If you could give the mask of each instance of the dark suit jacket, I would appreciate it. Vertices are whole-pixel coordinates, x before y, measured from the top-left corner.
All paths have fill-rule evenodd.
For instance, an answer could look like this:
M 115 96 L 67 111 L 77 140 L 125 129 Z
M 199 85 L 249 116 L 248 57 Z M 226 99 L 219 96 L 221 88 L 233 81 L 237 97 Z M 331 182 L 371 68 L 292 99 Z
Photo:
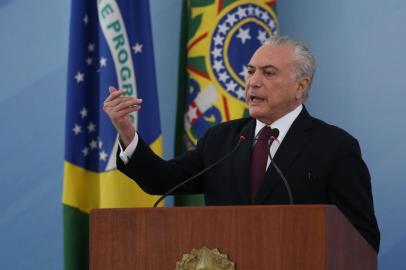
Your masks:
M 335 204 L 372 246 L 378 251 L 379 247 L 380 235 L 374 212 L 370 176 L 368 169 L 362 159 L 359 145 L 356 139 L 343 130 L 310 116 L 304 107 L 301 113 L 292 125 L 275 155 L 274 160 L 283 172 L 291 187 L 295 204 Z M 141 138 L 132 157 L 125 166 L 118 157 L 117 165 L 120 170 L 138 183 L 142 189 L 151 194 L 163 194 L 177 184 L 200 171 L 218 160 L 231 151 L 238 143 L 241 131 L 246 127 L 251 131 L 249 138 L 253 138 L 256 121 L 251 118 L 245 118 L 224 123 L 209 129 L 203 138 L 199 141 L 195 150 L 186 153 L 170 161 L 164 161 L 152 152 L 148 146 Z M 249 193 L 249 165 L 252 141 L 247 140 L 242 143 L 234 154 L 199 178 L 178 190 L 176 194 L 204 193 L 206 205 L 233 205 L 252 204 Z M 289 203 L 287 191 L 281 179 L 275 170 L 270 165 L 254 201 L 255 204 L 285 204 Z

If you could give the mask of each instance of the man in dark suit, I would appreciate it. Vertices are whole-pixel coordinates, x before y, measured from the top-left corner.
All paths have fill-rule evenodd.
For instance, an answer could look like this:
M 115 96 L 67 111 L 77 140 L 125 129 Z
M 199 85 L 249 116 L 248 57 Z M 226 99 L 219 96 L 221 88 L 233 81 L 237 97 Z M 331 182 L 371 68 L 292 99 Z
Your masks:
M 288 192 L 280 176 L 270 163 L 267 153 L 274 157 L 274 163 L 278 165 L 288 181 L 296 204 L 335 204 L 375 250 L 379 250 L 380 235 L 374 211 L 370 177 L 368 169 L 362 159 L 359 145 L 356 139 L 343 130 L 310 116 L 302 104 L 308 95 L 315 68 L 315 61 L 309 50 L 300 43 L 289 38 L 274 36 L 258 49 L 252 57 L 248 66 L 248 76 L 246 82 L 246 100 L 251 118 L 235 120 L 210 128 L 198 143 L 195 150 L 189 151 L 171 161 L 166 161 L 155 155 L 144 141 L 137 134 L 128 117 L 128 113 L 139 110 L 142 100 L 123 96 L 124 92 L 111 88 L 110 93 L 104 104 L 104 108 L 118 131 L 120 138 L 120 149 L 117 160 L 117 167 L 124 173 L 133 179 L 149 194 L 163 194 L 175 185 L 196 174 L 232 151 L 238 144 L 238 148 L 229 158 L 194 181 L 187 184 L 178 190 L 176 194 L 204 193 L 207 205 L 270 204 L 289 204 Z M 270 128 L 279 130 L 279 135 L 269 148 L 269 144 L 260 142 Z M 241 133 L 249 139 L 240 142 Z M 267 147 L 266 151 L 259 147 Z M 269 136 L 262 141 L 268 141 Z

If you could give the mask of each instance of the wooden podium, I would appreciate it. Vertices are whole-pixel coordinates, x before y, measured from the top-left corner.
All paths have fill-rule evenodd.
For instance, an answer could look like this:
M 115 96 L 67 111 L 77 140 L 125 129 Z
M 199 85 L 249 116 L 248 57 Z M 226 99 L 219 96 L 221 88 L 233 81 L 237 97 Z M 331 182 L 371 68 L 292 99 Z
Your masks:
M 166 208 L 97 209 L 91 211 L 90 226 L 90 269 L 95 270 L 109 269 L 164 270 L 175 270 L 177 261 L 182 259 L 183 254 L 190 253 L 193 248 L 207 247 L 211 249 L 216 248 L 234 262 L 236 270 L 316 270 L 361 269 L 374 270 L 377 266 L 377 257 L 375 252 L 352 225 L 348 222 L 335 206 L 315 205 L 271 206 L 259 206 L 184 207 Z

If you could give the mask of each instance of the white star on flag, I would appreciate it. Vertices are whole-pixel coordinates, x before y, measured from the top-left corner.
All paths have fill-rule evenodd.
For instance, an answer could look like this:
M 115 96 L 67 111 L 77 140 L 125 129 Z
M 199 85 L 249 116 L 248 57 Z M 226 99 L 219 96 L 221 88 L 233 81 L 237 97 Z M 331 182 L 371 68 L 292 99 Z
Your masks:
M 86 13 L 83 19 L 84 24 L 88 24 L 88 16 Z
M 89 148 L 87 147 L 85 147 L 82 151 L 83 155 L 86 156 L 87 156 L 89 152 Z
M 103 57 L 101 57 L 99 61 L 100 65 L 100 67 L 107 66 L 107 58 Z
M 215 45 L 222 45 L 223 43 L 224 37 L 222 37 L 218 34 L 219 35 L 216 35 L 213 39 L 215 43 Z
M 224 83 L 226 83 L 226 82 L 230 77 L 231 76 L 227 75 L 227 72 L 222 72 L 224 73 L 219 73 L 219 80 Z
M 143 45 L 137 42 L 132 48 L 134 52 L 134 54 L 141 53 L 142 53 L 142 51 Z
M 237 86 L 237 85 L 234 81 L 230 81 L 230 82 L 226 84 L 228 92 L 229 91 L 234 91 L 234 90 Z
M 91 65 L 92 63 L 92 58 L 90 57 L 89 56 L 86 60 L 87 65 Z
M 254 8 L 251 6 L 250 5 L 247 9 L 249 15 L 252 15 L 253 13 Z
M 77 83 L 84 82 L 84 78 L 85 74 L 80 72 L 79 70 L 76 75 L 73 77 L 75 78 Z
M 86 108 L 84 106 L 80 112 L 81 118 L 85 118 L 88 114 L 88 112 Z
M 261 17 L 264 21 L 268 21 L 270 18 L 268 14 L 269 13 L 263 12 Z
M 261 9 L 257 7 L 256 9 L 255 7 L 255 11 L 253 12 L 255 12 L 255 16 L 259 18 L 260 18 L 262 13 Z
M 92 140 L 89 145 L 90 145 L 91 149 L 96 149 L 97 147 L 97 141 L 96 140 Z
M 103 143 L 100 139 L 99 137 L 98 139 L 98 145 L 99 149 L 101 149 L 103 145 Z
M 224 69 L 223 61 L 219 60 L 221 61 L 218 61 L 216 60 L 213 66 L 213 69 L 215 69 L 217 73 L 221 71 L 223 69 Z
M 95 44 L 93 43 L 89 43 L 88 46 L 88 51 L 90 52 L 95 51 Z
M 87 127 L 89 133 L 94 132 L 96 129 L 95 130 L 96 126 L 93 122 L 90 122 L 88 126 Z
M 189 109 L 187 113 L 187 117 L 189 122 L 192 123 L 196 118 L 197 120 L 197 112 L 198 108 L 195 106 L 189 106 Z
M 246 44 L 244 43 L 249 39 L 251 39 L 251 36 L 249 34 L 250 29 L 249 28 L 245 29 L 243 29 L 242 27 L 238 29 L 239 31 L 238 36 L 237 34 L 237 38 L 241 39 L 242 44 Z
M 257 38 L 261 43 L 262 45 L 267 39 L 267 33 L 264 31 L 258 30 L 258 34 Z
M 242 70 L 239 74 L 240 75 L 244 78 L 245 81 L 247 78 L 248 73 L 248 69 L 247 66 L 243 65 Z
M 228 14 L 227 17 L 226 22 L 228 23 L 232 26 L 237 20 L 235 16 L 235 14 Z
M 238 97 L 239 98 L 241 99 L 245 97 L 245 92 L 243 88 L 239 87 L 236 92 Z
M 221 50 L 222 52 L 221 48 L 216 47 L 211 53 L 215 59 L 216 58 L 221 57 Z
M 219 32 L 223 34 L 225 34 L 229 28 L 226 24 L 227 23 L 222 23 L 224 24 L 220 24 L 219 27 Z
M 100 152 L 99 151 L 99 156 L 100 160 L 106 161 L 106 160 L 108 156 L 108 155 L 104 150 Z
M 240 19 L 245 18 L 247 16 L 246 11 L 246 9 L 244 8 L 239 7 L 236 14 L 238 15 Z
M 74 128 L 71 130 L 76 134 L 74 135 L 79 135 L 77 134 L 81 133 L 81 126 L 76 124 L 75 124 Z

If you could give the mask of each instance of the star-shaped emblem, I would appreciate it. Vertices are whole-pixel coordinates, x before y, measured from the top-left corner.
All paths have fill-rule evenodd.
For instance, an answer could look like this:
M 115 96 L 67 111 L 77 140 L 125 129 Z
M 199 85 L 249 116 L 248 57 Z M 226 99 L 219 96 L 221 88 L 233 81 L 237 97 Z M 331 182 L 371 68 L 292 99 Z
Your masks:
M 262 13 L 261 9 L 258 7 L 256 8 L 255 8 L 254 12 L 256 17 L 260 18 Z
M 91 52 L 95 51 L 95 44 L 93 43 L 89 43 L 87 49 L 88 47 L 88 51 Z
M 92 149 L 92 150 L 97 148 L 97 141 L 96 140 L 92 140 L 89 144 L 91 149 Z
M 267 21 L 271 18 L 270 17 L 267 12 L 263 12 L 261 17 L 263 21 L 264 19 L 265 23 Z
M 243 65 L 242 70 L 239 74 L 240 75 L 245 79 L 243 80 L 246 80 L 248 75 L 248 69 L 246 65 Z
M 103 57 L 101 57 L 99 61 L 100 65 L 100 67 L 108 66 L 107 65 L 107 58 Z
M 241 7 L 239 7 L 236 13 L 236 15 L 238 15 L 240 19 L 245 18 L 247 16 L 246 11 L 246 9 Z
M 79 135 L 77 134 L 81 133 L 82 129 L 81 131 L 81 126 L 77 124 L 75 124 L 74 128 L 71 130 L 76 134 L 74 135 Z
M 108 154 L 103 150 L 104 151 L 99 152 L 99 159 L 105 161 L 107 160 Z
M 218 74 L 222 69 L 224 69 L 223 61 L 219 60 L 221 61 L 218 61 L 216 60 L 213 66 L 213 70 L 214 68 Z
M 226 83 L 226 81 L 231 77 L 225 72 L 221 72 L 223 73 L 219 73 L 219 80 L 224 83 Z
M 84 24 L 88 24 L 89 19 L 87 14 L 85 14 L 85 17 L 84 15 L 83 20 Z
M 253 6 L 249 6 L 247 9 L 248 15 L 252 15 L 254 10 Z
M 266 31 L 264 31 L 258 30 L 258 34 L 257 38 L 260 42 L 262 44 L 266 41 L 268 37 L 267 38 L 267 34 Z
M 192 123 L 197 119 L 197 112 L 198 108 L 195 106 L 189 106 L 189 109 L 187 113 L 187 117 L 189 122 Z
M 88 114 L 88 111 L 84 106 L 80 112 L 81 118 L 85 118 Z
M 226 22 L 230 24 L 230 26 L 233 26 L 236 21 L 237 23 L 237 20 L 235 16 L 235 14 L 228 14 L 227 17 Z
M 134 52 L 134 54 L 141 53 L 142 53 L 143 45 L 137 42 L 132 48 Z
M 89 133 L 94 132 L 96 129 L 96 125 L 92 122 L 91 121 L 87 127 Z
M 234 90 L 237 86 L 237 85 L 234 81 L 230 81 L 230 82 L 226 84 L 227 90 L 230 91 L 234 91 Z
M 85 74 L 80 72 L 79 70 L 74 77 L 75 78 L 77 83 L 84 82 L 84 78 Z
M 222 53 L 221 55 L 222 49 L 217 47 L 213 49 L 211 53 L 215 59 L 216 58 L 221 57 Z
M 82 149 L 81 153 L 82 152 L 84 156 L 87 156 L 89 153 L 89 149 L 90 148 L 86 147 L 83 149 Z
M 86 64 L 88 65 L 92 65 L 93 59 L 90 57 L 89 56 L 86 60 Z
M 236 92 L 237 95 L 239 99 L 244 99 L 245 97 L 245 92 L 243 88 L 239 87 Z
M 275 22 L 272 20 L 270 20 L 268 24 L 268 26 L 272 29 L 276 28 L 275 27 Z
M 103 143 L 100 139 L 99 137 L 98 139 L 98 143 L 97 141 L 99 149 L 101 149 L 103 145 Z
M 220 24 L 219 27 L 219 32 L 223 34 L 225 34 L 229 29 L 229 27 L 225 24 L 227 23 L 222 23 L 224 24 Z
M 218 34 L 219 35 L 216 35 L 213 39 L 215 43 L 215 45 L 222 45 L 224 40 L 224 37 L 222 37 Z
M 250 29 L 249 28 L 245 29 L 243 29 L 242 27 L 238 29 L 239 31 L 239 32 L 236 37 L 240 39 L 241 39 L 242 44 L 246 44 L 244 43 L 249 39 L 251 39 L 251 37 L 249 33 Z

